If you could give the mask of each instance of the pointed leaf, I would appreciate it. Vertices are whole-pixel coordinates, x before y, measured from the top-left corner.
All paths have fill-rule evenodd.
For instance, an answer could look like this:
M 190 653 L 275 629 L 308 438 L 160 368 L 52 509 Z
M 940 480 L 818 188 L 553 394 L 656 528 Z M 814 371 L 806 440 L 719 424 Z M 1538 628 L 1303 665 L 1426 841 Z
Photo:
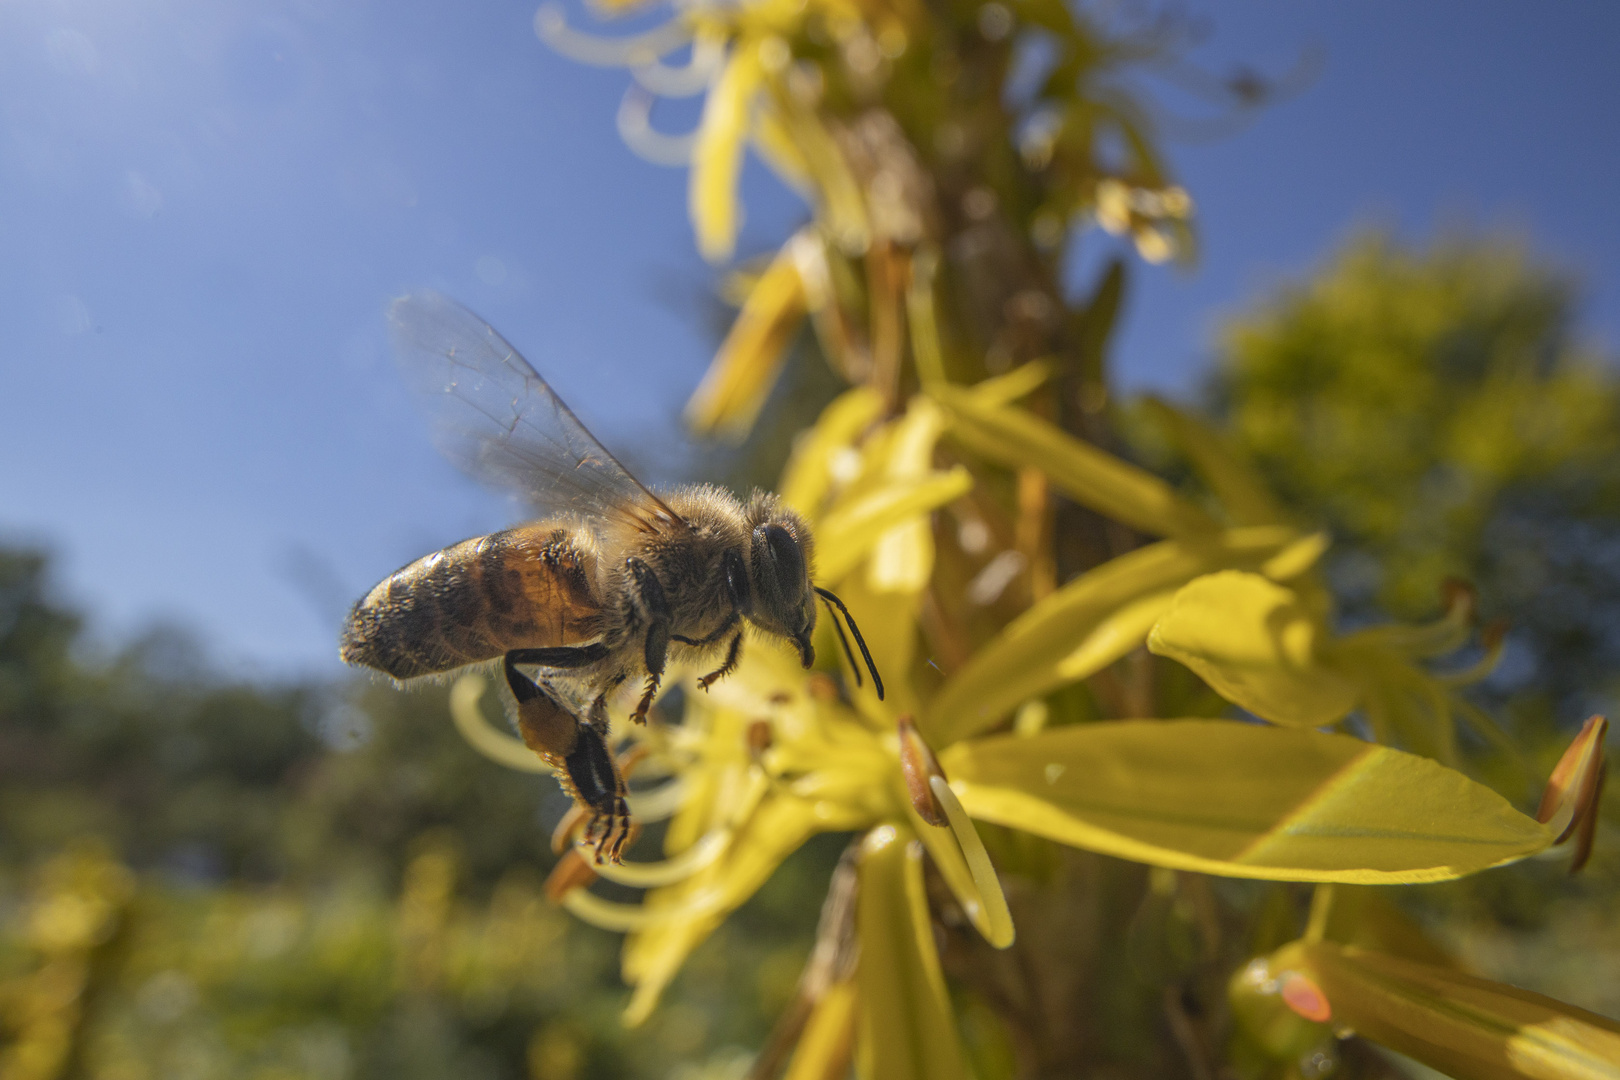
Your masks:
M 778 376 L 789 344 L 807 312 L 805 290 L 792 249 L 797 237 L 782 248 L 752 289 L 704 378 L 686 407 L 686 421 L 699 435 L 718 434 L 738 442 L 747 435 Z
M 1433 761 L 1341 735 L 1223 721 L 1113 721 L 1052 729 L 1027 737 L 997 737 L 956 744 L 940 756 L 952 786 L 971 816 L 1125 859 L 1225 876 L 1376 884 L 1445 880 L 1525 857 L 1552 844 L 1553 831 L 1514 809 L 1495 792 Z
M 1008 467 L 1037 467 L 1072 498 L 1095 511 L 1149 533 L 1164 536 L 1180 536 L 1217 531 L 1211 517 L 1180 496 L 1162 479 L 1076 438 L 1025 409 L 985 402 L 968 390 L 949 386 L 934 386 L 928 392 L 952 414 L 952 434 L 973 451 Z
M 1033 606 L 982 648 L 950 680 L 930 704 L 923 725 L 933 745 L 942 746 L 992 727 L 1021 702 L 1095 673 L 1140 645 L 1156 618 L 1167 608 L 1173 591 L 1199 575 L 1231 566 L 1259 566 L 1298 535 L 1283 528 L 1235 530 L 1215 536 L 1161 542 L 1124 555 L 1085 573 Z
M 967 1080 L 967 1071 L 937 954 L 922 874 L 922 850 L 906 828 L 886 824 L 870 832 L 862 845 L 856 913 L 860 950 L 856 979 L 858 994 L 856 1073 L 864 1080 Z
M 1453 1076 L 1494 1080 L 1527 1077 L 1537 1080 L 1620 1080 L 1620 1023 L 1535 993 L 1444 968 L 1329 942 L 1296 942 L 1271 955 L 1267 967 L 1278 980 L 1292 970 L 1305 973 L 1323 992 L 1332 1011 L 1332 1022 Z
M 794 1050 L 793 1057 L 782 1080 L 842 1080 L 848 1073 L 854 1035 L 857 999 L 855 983 L 851 980 L 831 984 L 816 1001 Z
M 1319 661 L 1317 641 L 1326 631 L 1295 592 L 1256 573 L 1227 570 L 1198 578 L 1179 591 L 1169 609 L 1148 634 L 1148 649 L 1188 666 L 1223 697 L 1257 715 L 1279 724 L 1316 727 L 1338 722 L 1355 707 L 1360 690 L 1358 685 Z

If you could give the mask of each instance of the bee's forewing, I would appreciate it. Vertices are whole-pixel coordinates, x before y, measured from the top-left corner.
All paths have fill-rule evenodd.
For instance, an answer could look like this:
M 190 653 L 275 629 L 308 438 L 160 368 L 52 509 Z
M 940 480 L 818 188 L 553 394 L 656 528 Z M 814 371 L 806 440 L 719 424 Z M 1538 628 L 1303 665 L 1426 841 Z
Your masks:
M 488 324 L 455 301 L 435 292 L 418 292 L 396 300 L 390 308 L 391 338 L 405 377 L 425 403 L 433 423 L 435 442 L 451 461 L 477 480 L 527 500 L 542 517 L 568 513 L 584 516 L 626 519 L 640 529 L 659 530 L 681 526 L 681 519 L 635 478 L 596 440 L 530 364 Z

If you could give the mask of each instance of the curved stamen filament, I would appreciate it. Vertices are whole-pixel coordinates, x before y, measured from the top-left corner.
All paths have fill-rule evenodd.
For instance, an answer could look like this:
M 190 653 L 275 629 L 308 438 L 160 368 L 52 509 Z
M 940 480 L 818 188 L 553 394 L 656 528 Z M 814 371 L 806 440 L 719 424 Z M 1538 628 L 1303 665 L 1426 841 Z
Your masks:
M 558 53 L 579 62 L 596 66 L 615 67 L 644 66 L 656 62 L 658 58 L 688 42 L 692 36 L 691 28 L 680 18 L 675 18 L 648 32 L 617 39 L 600 37 L 580 32 L 568 26 L 566 16 L 560 4 L 546 3 L 538 9 L 534 17 L 534 29 L 539 38 Z
M 653 164 L 682 167 L 690 165 L 696 142 L 696 132 L 674 135 L 659 131 L 651 125 L 651 112 L 655 97 L 644 88 L 632 86 L 627 90 L 616 117 L 617 128 L 621 137 L 629 148 L 639 156 Z
M 979 895 L 977 909 L 967 911 L 978 930 L 994 948 L 1007 948 L 1014 942 L 1015 931 L 1005 897 L 993 866 L 970 818 L 943 777 L 935 776 L 930 779 L 929 786 L 948 819 L 948 823 L 961 848 Z
M 678 779 L 644 791 L 632 791 L 626 796 L 631 816 L 639 823 L 646 824 L 665 820 L 674 815 L 684 804 L 690 792 L 690 785 L 684 780 Z
M 701 33 L 693 37 L 691 57 L 688 64 L 676 67 L 656 61 L 633 67 L 631 73 L 634 79 L 648 91 L 661 97 L 676 98 L 693 96 L 704 91 L 709 87 L 725 56 L 725 39 L 710 33 Z
M 732 838 L 730 829 L 720 829 L 706 835 L 677 856 L 659 862 L 645 863 L 600 864 L 594 867 L 598 876 L 616 883 L 637 888 L 653 888 L 674 884 L 686 879 L 715 862 L 725 850 Z
M 667 922 L 701 918 L 709 912 L 709 894 L 703 894 L 683 904 L 649 909 L 640 904 L 627 904 L 604 900 L 584 888 L 574 888 L 561 898 L 561 906 L 583 921 L 609 931 L 627 933 L 644 930 Z
M 553 770 L 520 740 L 493 727 L 478 706 L 487 685 L 483 676 L 470 673 L 459 677 L 452 686 L 449 697 L 449 707 L 454 724 L 465 740 L 477 751 L 499 764 L 519 771 L 550 774 Z

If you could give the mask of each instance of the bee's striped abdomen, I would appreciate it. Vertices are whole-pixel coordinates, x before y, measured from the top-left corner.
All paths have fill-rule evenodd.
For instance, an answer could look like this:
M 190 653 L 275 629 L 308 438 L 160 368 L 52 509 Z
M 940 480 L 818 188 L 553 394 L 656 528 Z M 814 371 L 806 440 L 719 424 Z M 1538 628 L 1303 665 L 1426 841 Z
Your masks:
M 353 610 L 343 633 L 341 657 L 347 662 L 372 667 L 401 680 L 435 674 L 498 657 L 513 649 L 563 646 L 584 642 L 599 634 L 601 605 L 595 595 L 591 554 L 568 529 L 540 523 L 462 542 L 411 563 L 377 585 Z

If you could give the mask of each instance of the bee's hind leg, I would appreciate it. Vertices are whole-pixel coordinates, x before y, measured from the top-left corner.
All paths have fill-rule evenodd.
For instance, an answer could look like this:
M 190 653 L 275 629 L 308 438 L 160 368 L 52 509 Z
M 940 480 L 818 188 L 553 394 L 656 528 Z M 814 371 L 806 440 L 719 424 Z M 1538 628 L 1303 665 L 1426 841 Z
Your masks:
M 596 861 L 619 862 L 619 853 L 630 830 L 630 821 L 623 778 L 601 733 L 591 723 L 578 723 L 575 747 L 564 759 L 564 767 L 576 798 L 594 812 L 586 833 L 586 840 L 595 844 Z

